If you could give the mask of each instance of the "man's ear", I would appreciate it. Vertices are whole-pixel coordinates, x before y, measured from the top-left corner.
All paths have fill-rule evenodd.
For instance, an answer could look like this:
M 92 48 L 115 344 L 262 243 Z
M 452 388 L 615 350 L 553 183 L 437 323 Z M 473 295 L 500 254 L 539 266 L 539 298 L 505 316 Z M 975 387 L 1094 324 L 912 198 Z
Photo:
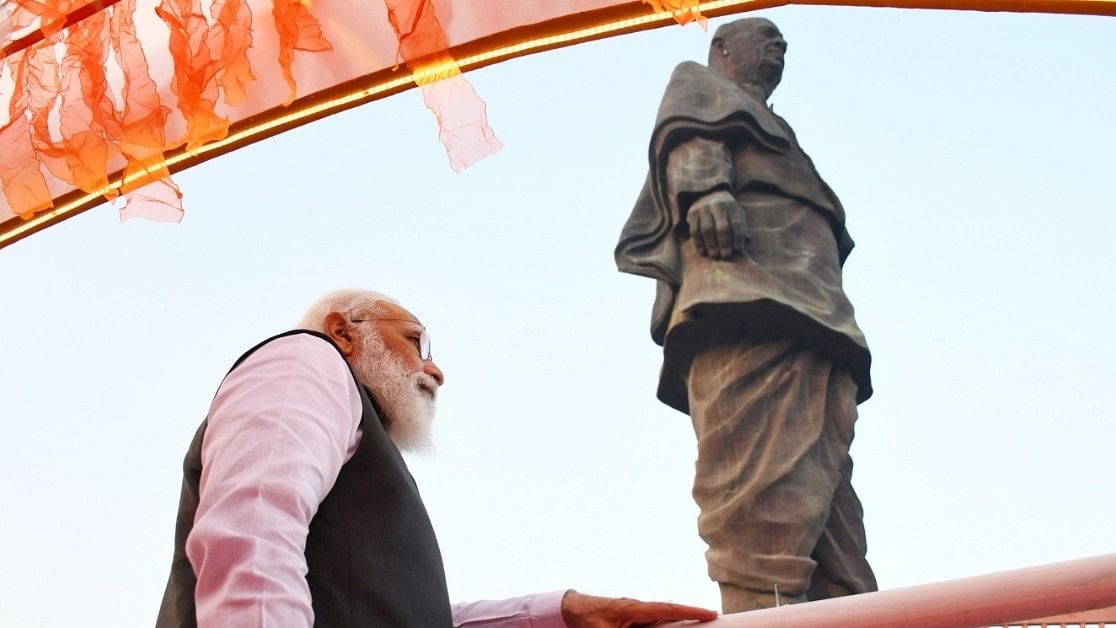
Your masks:
M 329 336 L 338 347 L 346 358 L 350 356 L 356 349 L 356 342 L 354 337 L 353 328 L 345 316 L 338 312 L 331 312 L 325 317 L 323 326 L 325 330 L 326 335 Z

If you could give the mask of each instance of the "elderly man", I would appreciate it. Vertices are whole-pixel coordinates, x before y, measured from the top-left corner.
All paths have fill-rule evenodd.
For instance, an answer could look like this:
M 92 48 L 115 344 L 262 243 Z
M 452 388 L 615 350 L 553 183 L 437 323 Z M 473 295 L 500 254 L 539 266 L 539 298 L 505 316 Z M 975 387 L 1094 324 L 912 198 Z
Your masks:
M 157 621 L 157 627 L 371 627 L 434 628 L 454 625 L 547 626 L 615 626 L 684 619 L 710 620 L 716 613 L 686 606 L 594 597 L 568 591 L 495 602 L 450 606 L 438 544 L 417 488 L 398 449 L 421 449 L 427 442 L 436 396 L 445 376 L 431 358 L 428 332 L 416 316 L 376 292 L 346 290 L 330 294 L 311 308 L 297 329 L 264 341 L 238 359 L 222 383 L 186 455 L 172 569 Z
M 662 402 L 691 415 L 699 446 L 693 495 L 700 508 L 699 531 L 706 543 L 710 578 L 719 581 L 725 613 L 874 590 L 876 582 L 867 561 L 861 506 L 851 485 L 852 463 L 848 453 L 859 403 L 871 395 L 868 348 L 842 288 L 841 266 L 852 248 L 842 206 L 798 144 L 790 127 L 765 104 L 782 77 L 786 44 L 776 25 L 765 19 L 744 19 L 722 25 L 714 34 L 707 66 L 685 61 L 675 69 L 662 101 L 650 146 L 650 173 L 615 250 L 619 269 L 659 280 L 652 318 L 652 337 L 665 348 L 658 394 Z

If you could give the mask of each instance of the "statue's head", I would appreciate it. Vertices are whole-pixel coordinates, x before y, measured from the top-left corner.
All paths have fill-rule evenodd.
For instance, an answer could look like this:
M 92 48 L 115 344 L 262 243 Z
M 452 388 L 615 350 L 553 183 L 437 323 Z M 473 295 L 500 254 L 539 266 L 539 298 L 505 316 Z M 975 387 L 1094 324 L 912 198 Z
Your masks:
M 709 54 L 709 67 L 745 89 L 758 89 L 765 99 L 769 97 L 781 80 L 784 64 L 784 56 L 787 45 L 776 25 L 766 18 L 746 18 L 723 24 L 715 31 Z

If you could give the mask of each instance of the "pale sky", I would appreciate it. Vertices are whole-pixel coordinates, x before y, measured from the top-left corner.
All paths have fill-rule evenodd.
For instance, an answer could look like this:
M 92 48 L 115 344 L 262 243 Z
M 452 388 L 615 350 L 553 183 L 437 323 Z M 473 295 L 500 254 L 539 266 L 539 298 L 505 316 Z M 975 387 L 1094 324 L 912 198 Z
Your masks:
M 613 39 L 511 61 L 469 74 L 506 149 L 460 174 L 450 170 L 432 118 L 413 91 L 321 121 L 179 174 L 188 209 L 183 224 L 119 223 L 113 209 L 103 206 L 0 251 L 5 283 L 0 318 L 0 493 L 6 497 L 0 532 L 0 627 L 124 627 L 152 625 L 168 572 L 183 453 L 221 378 L 236 357 L 263 338 L 290 328 L 312 300 L 334 288 L 360 285 L 392 294 L 424 320 L 446 378 L 436 425 L 437 455 L 411 462 L 441 542 L 451 594 L 455 601 L 565 588 L 718 606 L 716 586 L 708 580 L 690 492 L 695 451 L 689 419 L 654 400 L 660 351 L 647 334 L 653 282 L 616 272 L 611 251 L 644 177 L 648 136 L 664 84 L 677 61 L 705 58 L 709 35 L 693 24 Z M 789 43 L 784 80 L 772 101 L 845 205 L 856 247 L 845 267 L 845 284 L 873 353 L 875 396 L 859 408 L 853 480 L 866 509 L 869 557 L 885 589 L 1116 551 L 1111 482 L 1116 435 L 1116 296 L 1113 104 L 1116 100 L 1116 21 L 1111 18 L 803 7 L 758 12 L 776 21 Z

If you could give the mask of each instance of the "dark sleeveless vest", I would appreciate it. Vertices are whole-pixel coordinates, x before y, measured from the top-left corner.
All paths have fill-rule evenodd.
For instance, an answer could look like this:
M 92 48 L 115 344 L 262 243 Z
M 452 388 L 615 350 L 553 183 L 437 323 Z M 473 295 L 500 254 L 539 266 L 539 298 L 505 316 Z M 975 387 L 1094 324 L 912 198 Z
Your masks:
M 416 485 L 395 445 L 389 440 L 367 390 L 358 383 L 362 407 L 363 436 L 352 458 L 341 469 L 335 484 L 310 523 L 305 552 L 308 566 L 308 581 L 317 628 L 352 627 L 450 628 L 452 621 L 444 570 L 437 541 Z M 175 536 L 175 548 L 170 575 L 155 628 L 196 628 L 195 596 L 196 576 L 185 554 L 185 544 L 193 524 L 199 500 L 198 490 L 201 471 L 201 448 L 208 420 L 202 422 L 187 452 Z M 329 341 L 325 335 L 298 329 L 268 339 L 241 356 L 231 368 L 235 369 L 250 355 L 265 344 L 283 336 L 306 332 Z

